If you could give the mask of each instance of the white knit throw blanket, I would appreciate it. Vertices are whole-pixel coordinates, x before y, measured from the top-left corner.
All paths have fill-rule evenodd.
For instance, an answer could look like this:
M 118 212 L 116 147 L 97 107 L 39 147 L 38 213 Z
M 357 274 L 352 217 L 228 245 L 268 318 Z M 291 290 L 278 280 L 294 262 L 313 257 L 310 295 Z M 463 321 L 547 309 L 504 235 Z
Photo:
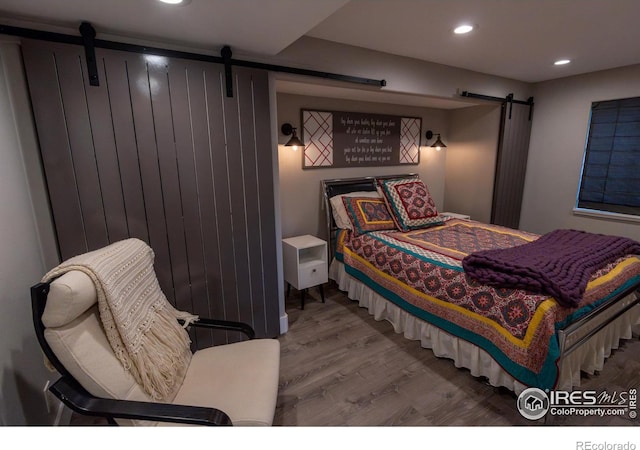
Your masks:
M 112 349 L 125 368 L 152 398 L 159 401 L 171 401 L 175 395 L 177 388 L 181 385 L 191 358 L 190 339 L 186 330 L 178 323 L 177 319 L 185 320 L 184 328 L 198 317 L 178 310 L 170 304 L 161 290 L 153 268 L 154 254 L 152 249 L 141 240 L 132 238 L 114 243 L 101 249 L 70 258 L 46 274 L 43 281 L 47 282 L 71 270 L 83 271 L 93 280 L 97 293 L 101 321 Z

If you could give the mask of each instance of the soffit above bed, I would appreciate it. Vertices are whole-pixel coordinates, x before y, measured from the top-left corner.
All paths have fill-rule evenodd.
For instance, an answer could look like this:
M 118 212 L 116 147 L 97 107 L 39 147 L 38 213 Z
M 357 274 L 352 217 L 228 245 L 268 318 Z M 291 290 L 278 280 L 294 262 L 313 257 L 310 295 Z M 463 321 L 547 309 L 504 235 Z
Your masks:
M 287 79 L 277 79 L 275 84 L 277 93 L 280 93 L 347 100 L 390 104 L 441 109 L 458 109 L 487 103 L 476 102 L 468 100 L 456 100 L 437 97 L 385 91 L 356 87 L 349 87 L 320 83 L 315 79 L 311 82 L 294 81 Z

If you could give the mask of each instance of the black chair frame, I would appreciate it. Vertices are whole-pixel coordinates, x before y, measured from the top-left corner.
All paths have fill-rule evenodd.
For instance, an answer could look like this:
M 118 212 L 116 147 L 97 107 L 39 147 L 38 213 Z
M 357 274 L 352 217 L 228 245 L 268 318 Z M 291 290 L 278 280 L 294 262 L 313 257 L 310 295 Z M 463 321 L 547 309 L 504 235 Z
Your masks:
M 93 396 L 82 387 L 60 362 L 48 344 L 44 336 L 45 327 L 42 321 L 42 315 L 45 309 L 50 284 L 42 282 L 31 287 L 32 312 L 36 335 L 45 356 L 61 376 L 49 387 L 49 391 L 70 409 L 79 414 L 88 416 L 103 417 L 112 425 L 118 425 L 115 419 L 119 418 L 212 426 L 231 426 L 232 422 L 225 412 L 215 408 L 147 402 L 111 399 Z M 201 318 L 189 326 L 213 329 L 244 332 L 248 339 L 255 339 L 255 333 L 252 327 L 246 323 L 231 321 Z

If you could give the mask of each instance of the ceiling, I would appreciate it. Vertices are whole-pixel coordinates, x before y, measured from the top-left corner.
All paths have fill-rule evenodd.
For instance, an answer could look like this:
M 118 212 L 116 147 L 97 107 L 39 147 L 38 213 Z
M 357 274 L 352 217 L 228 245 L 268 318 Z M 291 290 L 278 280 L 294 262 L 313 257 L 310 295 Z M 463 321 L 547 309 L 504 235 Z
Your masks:
M 216 49 L 228 44 L 236 54 L 267 56 L 277 55 L 302 36 L 307 36 L 452 66 L 528 82 L 535 82 L 611 68 L 640 63 L 640 27 L 636 24 L 640 13 L 640 0 L 279 0 L 189 0 L 185 6 L 170 6 L 151 0 L 3 0 L 0 4 L 0 24 L 55 30 L 77 30 L 80 21 L 90 21 L 98 32 L 98 38 L 121 40 L 128 38 L 188 48 Z M 474 24 L 476 30 L 466 35 L 454 35 L 451 29 L 463 22 Z M 552 62 L 561 58 L 571 59 L 571 64 L 555 67 Z

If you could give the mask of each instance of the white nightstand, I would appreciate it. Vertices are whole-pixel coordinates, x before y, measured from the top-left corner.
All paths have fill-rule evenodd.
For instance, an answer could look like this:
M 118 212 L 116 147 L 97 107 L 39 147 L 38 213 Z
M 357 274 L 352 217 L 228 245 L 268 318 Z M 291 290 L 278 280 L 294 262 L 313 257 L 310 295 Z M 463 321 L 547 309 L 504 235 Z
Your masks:
M 305 235 L 283 239 L 283 253 L 284 279 L 288 284 L 287 295 L 289 294 L 290 286 L 294 286 L 297 290 L 301 291 L 301 309 L 304 309 L 304 303 L 306 290 L 311 287 L 318 286 L 320 291 L 322 302 L 325 302 L 322 284 L 328 282 L 327 242 L 323 240 L 310 235 Z
M 450 217 L 459 219 L 463 219 L 470 220 L 470 215 L 460 214 L 461 213 L 447 212 L 443 212 L 439 214 L 442 215 Z

